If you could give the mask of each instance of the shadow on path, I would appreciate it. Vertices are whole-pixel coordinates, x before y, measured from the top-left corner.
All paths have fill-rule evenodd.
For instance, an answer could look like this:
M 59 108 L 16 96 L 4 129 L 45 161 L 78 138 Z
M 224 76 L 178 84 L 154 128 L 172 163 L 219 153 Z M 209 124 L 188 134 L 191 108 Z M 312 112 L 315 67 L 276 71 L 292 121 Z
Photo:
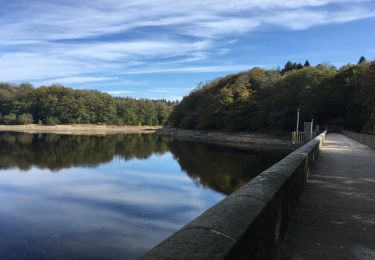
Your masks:
M 329 134 L 307 186 L 301 197 L 293 219 L 289 226 L 285 239 L 280 249 L 278 260 L 297 259 L 375 259 L 375 151 L 368 147 L 340 134 Z

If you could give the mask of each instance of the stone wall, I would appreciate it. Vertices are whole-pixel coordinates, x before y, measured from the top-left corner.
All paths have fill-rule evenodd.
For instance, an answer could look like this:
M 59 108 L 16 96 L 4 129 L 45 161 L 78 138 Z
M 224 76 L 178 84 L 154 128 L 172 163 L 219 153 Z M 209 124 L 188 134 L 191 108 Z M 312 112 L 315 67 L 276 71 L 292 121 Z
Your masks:
M 375 137 L 374 135 L 370 135 L 358 133 L 350 131 L 344 131 L 343 129 L 342 133 L 347 136 L 359 142 L 369 146 L 374 149 L 375 149 Z
M 279 162 L 263 172 L 239 189 L 208 210 L 145 254 L 141 259 L 261 259 L 272 259 L 276 256 L 279 243 L 282 241 L 290 219 L 312 168 L 318 155 L 320 148 L 324 141 L 326 131 L 319 136 L 290 154 Z

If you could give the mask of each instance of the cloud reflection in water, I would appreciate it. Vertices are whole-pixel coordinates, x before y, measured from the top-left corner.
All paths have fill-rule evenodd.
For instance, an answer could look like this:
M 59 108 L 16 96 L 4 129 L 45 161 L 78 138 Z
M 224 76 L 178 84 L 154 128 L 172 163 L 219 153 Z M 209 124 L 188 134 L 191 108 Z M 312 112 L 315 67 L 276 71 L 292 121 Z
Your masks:
M 259 153 L 196 143 L 180 142 L 151 135 L 122 135 L 89 137 L 83 136 L 40 135 L 1 133 L 0 138 L 0 228 L 0 255 L 10 259 L 26 259 L 33 257 L 40 259 L 133 259 L 171 234 L 220 200 L 227 194 L 279 159 L 282 155 Z

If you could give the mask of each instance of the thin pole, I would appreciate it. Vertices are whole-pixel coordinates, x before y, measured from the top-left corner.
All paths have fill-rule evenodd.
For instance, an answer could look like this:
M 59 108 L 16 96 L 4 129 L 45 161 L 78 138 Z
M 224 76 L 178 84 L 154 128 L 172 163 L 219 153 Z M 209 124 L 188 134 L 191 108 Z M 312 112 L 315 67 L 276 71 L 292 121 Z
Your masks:
M 311 124 L 310 138 L 310 141 L 312 139 L 313 125 L 314 119 L 312 119 Z
M 300 110 L 298 107 L 297 112 L 297 120 L 296 133 L 298 137 L 299 127 L 299 116 Z

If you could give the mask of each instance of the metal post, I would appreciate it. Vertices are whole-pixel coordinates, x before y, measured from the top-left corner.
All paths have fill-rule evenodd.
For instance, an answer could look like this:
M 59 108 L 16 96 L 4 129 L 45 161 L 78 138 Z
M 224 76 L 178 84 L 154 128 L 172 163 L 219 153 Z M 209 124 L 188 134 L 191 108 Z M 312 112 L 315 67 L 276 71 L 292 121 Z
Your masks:
M 315 119 L 312 119 L 311 124 L 310 136 L 310 140 L 312 140 L 313 124 L 314 120 Z
M 297 112 L 297 123 L 296 130 L 296 134 L 298 137 L 299 127 L 299 116 L 300 110 L 298 107 Z

